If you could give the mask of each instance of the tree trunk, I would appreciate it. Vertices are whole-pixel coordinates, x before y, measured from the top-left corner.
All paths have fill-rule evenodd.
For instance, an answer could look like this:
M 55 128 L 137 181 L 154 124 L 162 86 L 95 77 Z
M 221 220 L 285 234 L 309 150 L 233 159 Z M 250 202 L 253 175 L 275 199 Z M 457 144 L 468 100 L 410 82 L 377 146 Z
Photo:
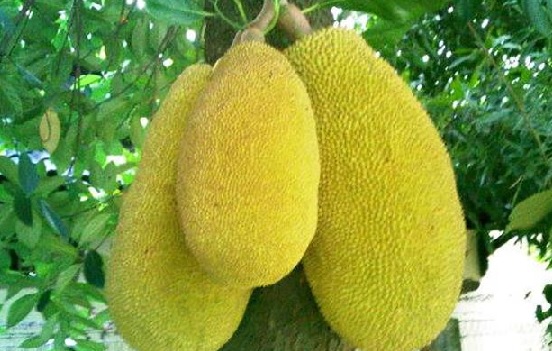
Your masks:
M 240 327 L 229 342 L 223 347 L 222 351 L 241 351 L 245 350 L 266 351 L 353 351 L 355 348 L 350 347 L 334 333 L 323 319 L 314 300 L 305 278 L 302 267 L 300 265 L 289 275 L 277 284 L 268 287 L 256 289 L 253 293 Z
M 241 324 L 231 340 L 223 347 L 222 351 L 241 351 L 245 350 L 266 351 L 351 351 L 355 349 L 347 345 L 331 330 L 320 314 L 304 275 L 302 267 L 298 266 L 291 274 L 278 283 L 268 287 L 255 289 L 252 296 Z M 230 46 L 236 32 L 231 26 L 217 17 L 207 19 L 205 33 L 205 56 L 208 63 L 212 64 L 225 53 Z M 318 28 L 331 25 L 332 17 L 328 10 L 314 12 L 310 19 L 312 26 Z M 262 6 L 262 0 L 241 0 L 249 21 L 255 18 Z M 220 1 L 219 8 L 225 15 L 235 21 L 239 22 L 239 13 L 233 1 Z M 267 40 L 273 47 L 283 47 L 289 44 L 284 34 L 276 30 L 268 36 Z M 214 11 L 212 1 L 206 1 L 206 10 L 210 12 Z M 312 0 L 296 1 L 299 6 L 306 7 Z

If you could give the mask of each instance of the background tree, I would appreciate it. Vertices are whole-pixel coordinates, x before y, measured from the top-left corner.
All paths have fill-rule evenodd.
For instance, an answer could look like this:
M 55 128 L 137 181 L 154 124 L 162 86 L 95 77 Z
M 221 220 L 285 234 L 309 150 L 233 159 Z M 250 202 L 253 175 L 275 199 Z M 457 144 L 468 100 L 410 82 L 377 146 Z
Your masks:
M 53 338 L 56 349 L 64 350 L 66 337 L 76 340 L 78 350 L 102 350 L 103 344 L 87 339 L 87 329 L 104 330 L 109 319 L 103 295 L 103 262 L 109 255 L 109 239 L 117 225 L 120 196 L 133 181 L 147 122 L 160 105 L 171 83 L 186 66 L 202 60 L 213 62 L 228 48 L 234 33 L 257 14 L 260 1 L 92 0 L 1 0 L 0 5 L 0 280 L 11 299 L 27 287 L 31 292 L 17 298 L 8 310 L 8 327 L 18 324 L 33 308 L 42 313 L 46 322 L 41 334 L 24 342 L 24 347 L 38 347 Z M 528 240 L 543 260 L 552 265 L 550 238 L 552 204 L 550 150 L 552 126 L 550 122 L 551 92 L 552 0 L 468 0 L 442 1 L 372 0 L 297 1 L 308 12 L 317 28 L 331 23 L 329 8 L 334 5 L 338 21 L 356 15 L 356 29 L 398 69 L 428 108 L 450 150 L 469 227 L 477 230 L 483 251 L 489 253 L 510 240 Z M 260 344 L 291 350 L 298 336 L 306 349 L 341 350 L 351 349 L 331 332 L 321 318 L 299 268 L 275 287 L 255 291 L 241 329 L 225 350 Z M 275 30 L 268 39 L 277 46 L 286 46 L 286 40 Z M 540 320 L 552 320 L 552 311 L 540 306 L 536 313 Z M 507 231 L 496 239 L 488 234 L 494 229 Z M 552 284 L 543 292 L 552 303 Z

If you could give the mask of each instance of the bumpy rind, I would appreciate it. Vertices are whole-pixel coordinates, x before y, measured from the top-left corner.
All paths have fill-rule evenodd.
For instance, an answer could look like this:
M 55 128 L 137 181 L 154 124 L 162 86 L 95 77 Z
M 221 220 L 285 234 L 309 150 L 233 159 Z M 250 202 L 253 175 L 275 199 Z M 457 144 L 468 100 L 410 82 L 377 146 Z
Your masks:
M 203 92 L 190 116 L 183 140 L 180 156 L 179 180 L 177 186 L 179 208 L 188 246 L 206 271 L 219 281 L 236 286 L 249 287 L 268 285 L 278 281 L 291 271 L 301 259 L 314 234 L 317 220 L 317 196 L 320 170 L 318 148 L 312 109 L 305 87 L 281 52 L 260 42 L 246 42 L 233 47 L 215 66 L 212 78 Z
M 319 217 L 317 233 L 304 258 L 306 276 L 324 316 L 332 328 L 352 344 L 366 350 L 391 351 L 407 351 L 427 345 L 444 327 L 457 301 L 462 278 L 466 231 L 452 167 L 446 149 L 430 119 L 411 91 L 390 65 L 376 56 L 374 51 L 355 32 L 339 29 L 325 29 L 298 41 L 284 52 L 306 85 L 315 113 L 320 149 L 322 171 L 319 199 Z
M 177 154 L 187 113 L 210 77 L 212 70 L 208 65 L 195 65 L 188 68 L 173 85 L 161 108 L 150 125 L 143 150 L 142 159 L 136 180 L 124 196 L 119 225 L 107 269 L 107 282 L 106 293 L 111 315 L 119 332 L 128 343 L 139 351 L 163 351 L 170 350 L 193 351 L 217 351 L 232 335 L 239 325 L 251 291 L 233 289 L 215 283 L 202 271 L 197 262 L 186 247 L 184 237 L 179 226 L 175 190 Z

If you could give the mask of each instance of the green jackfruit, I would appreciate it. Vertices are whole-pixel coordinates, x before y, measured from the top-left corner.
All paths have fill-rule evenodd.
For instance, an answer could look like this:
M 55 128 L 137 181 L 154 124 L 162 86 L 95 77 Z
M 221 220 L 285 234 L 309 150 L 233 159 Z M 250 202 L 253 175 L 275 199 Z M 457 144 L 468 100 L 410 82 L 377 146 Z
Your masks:
M 326 29 L 301 39 L 284 52 L 306 85 L 314 109 L 320 149 L 321 174 L 318 229 L 304 259 L 305 273 L 322 313 L 332 328 L 352 344 L 366 350 L 389 351 L 408 351 L 426 345 L 444 328 L 457 301 L 462 279 L 466 230 L 450 160 L 445 147 L 426 112 L 391 66 L 376 56 L 374 51 L 355 32 L 338 29 Z
M 185 241 L 179 226 L 175 190 L 177 155 L 187 113 L 210 77 L 212 70 L 208 65 L 195 65 L 188 68 L 173 85 L 160 110 L 150 125 L 144 147 L 140 168 L 135 181 L 124 197 L 120 220 L 107 269 L 107 281 L 106 294 L 112 316 L 119 332 L 130 345 L 141 351 L 165 351 L 169 350 L 190 351 L 217 351 L 231 336 L 238 327 L 250 295 L 250 290 L 237 290 L 214 283 L 201 269 L 185 245 Z
M 317 220 L 317 197 L 320 168 L 316 133 L 310 100 L 303 84 L 283 54 L 261 42 L 246 42 L 232 48 L 215 65 L 213 75 L 190 115 L 181 146 L 179 174 L 177 185 L 178 204 L 187 244 L 204 269 L 220 282 L 243 287 L 261 286 L 275 283 L 291 271 L 301 259 L 314 234 Z

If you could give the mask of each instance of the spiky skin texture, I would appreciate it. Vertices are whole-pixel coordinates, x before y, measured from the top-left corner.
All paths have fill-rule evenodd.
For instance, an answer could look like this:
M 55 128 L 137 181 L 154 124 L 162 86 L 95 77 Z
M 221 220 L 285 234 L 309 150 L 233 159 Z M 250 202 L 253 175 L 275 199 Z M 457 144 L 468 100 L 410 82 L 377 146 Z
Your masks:
M 282 53 L 261 42 L 246 42 L 232 48 L 215 65 L 212 78 L 198 100 L 186 126 L 179 161 L 179 179 L 177 186 L 179 210 L 188 246 L 206 271 L 218 281 L 239 287 L 252 287 L 273 284 L 290 272 L 301 259 L 314 234 L 317 220 L 317 196 L 320 170 L 317 139 L 312 110 L 306 89 Z
M 142 161 L 135 182 L 124 196 L 119 225 L 107 269 L 107 299 L 116 327 L 126 341 L 138 351 L 165 351 L 169 350 L 190 351 L 217 351 L 231 336 L 238 327 L 250 295 L 250 291 L 232 289 L 213 282 L 200 268 L 197 262 L 185 246 L 185 241 L 179 226 L 175 190 L 177 155 L 186 115 L 210 76 L 212 69 L 206 65 L 195 65 L 188 68 L 173 85 L 161 108 L 150 125 L 143 149 Z
M 427 345 L 446 324 L 457 300 L 461 283 L 465 248 L 465 226 L 450 160 L 438 133 L 426 113 L 409 88 L 386 62 L 376 57 L 374 52 L 355 32 L 338 29 L 326 29 L 304 38 L 284 52 L 306 85 L 315 113 L 322 167 L 319 200 L 319 217 L 317 233 L 304 258 L 306 275 L 322 313 L 333 329 L 352 344 L 365 350 L 390 351 L 407 351 Z

